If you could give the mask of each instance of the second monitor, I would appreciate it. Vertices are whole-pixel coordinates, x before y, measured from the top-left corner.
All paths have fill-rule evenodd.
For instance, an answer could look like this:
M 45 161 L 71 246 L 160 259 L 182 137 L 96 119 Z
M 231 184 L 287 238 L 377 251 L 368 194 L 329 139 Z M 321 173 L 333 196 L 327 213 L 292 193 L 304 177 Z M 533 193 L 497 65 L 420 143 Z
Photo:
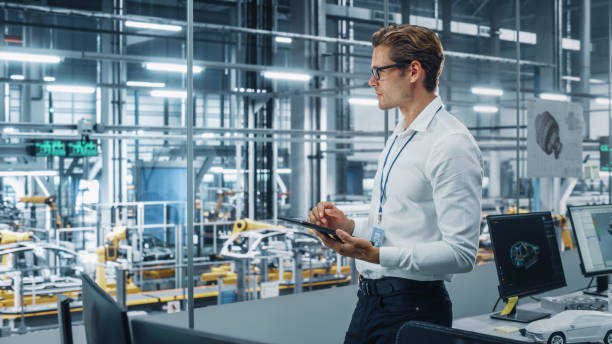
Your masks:
M 608 289 L 608 274 L 612 273 L 612 205 L 595 205 L 593 206 L 574 206 L 568 207 L 570 219 L 577 244 L 579 254 L 581 261 L 581 269 L 583 274 L 588 277 L 597 276 L 597 287 L 596 291 L 585 291 L 585 293 L 606 296 L 604 292 Z
M 550 212 L 535 213 L 512 215 L 496 215 L 488 216 L 487 219 L 499 282 L 499 293 L 501 298 L 505 299 L 536 294 L 566 286 L 565 278 L 558 246 L 555 227 Z M 523 322 L 528 322 L 548 316 L 550 314 L 524 311 L 513 308 L 509 314 L 498 314 L 492 316 L 495 318 Z

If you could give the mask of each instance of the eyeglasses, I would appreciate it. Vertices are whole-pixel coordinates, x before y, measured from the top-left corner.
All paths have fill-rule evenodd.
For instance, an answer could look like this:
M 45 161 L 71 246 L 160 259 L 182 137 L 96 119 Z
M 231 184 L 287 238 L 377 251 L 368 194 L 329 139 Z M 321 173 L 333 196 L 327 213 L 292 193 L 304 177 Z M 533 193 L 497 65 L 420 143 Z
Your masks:
M 409 64 L 413 61 L 404 61 L 390 65 L 380 67 L 372 68 L 370 70 L 370 75 L 374 77 L 375 80 L 379 81 L 380 79 L 380 71 L 387 69 L 401 67 Z

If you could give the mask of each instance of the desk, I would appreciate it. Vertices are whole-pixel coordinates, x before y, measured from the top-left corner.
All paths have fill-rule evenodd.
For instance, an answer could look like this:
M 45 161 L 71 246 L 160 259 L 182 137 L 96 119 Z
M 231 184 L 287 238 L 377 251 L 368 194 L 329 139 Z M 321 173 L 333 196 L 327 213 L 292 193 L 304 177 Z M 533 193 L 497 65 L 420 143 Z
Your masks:
M 510 321 L 499 320 L 490 318 L 490 314 L 485 314 L 457 319 L 453 320 L 453 328 L 476 332 L 494 336 L 506 338 L 533 343 L 533 341 L 522 336 L 519 332 L 505 333 L 494 331 L 493 328 L 500 326 L 511 326 L 519 328 L 523 328 L 529 324 Z M 523 304 L 518 308 L 522 309 L 545 312 L 551 312 L 540 308 L 539 303 L 534 303 Z
M 495 328 L 501 326 L 512 326 L 520 329 L 525 327 L 529 324 L 510 321 L 499 320 L 490 318 L 490 313 L 485 314 L 455 319 L 453 322 L 453 327 L 459 329 L 471 331 L 505 338 L 528 342 L 534 342 L 522 336 L 519 332 L 505 333 L 492 330 Z M 520 306 L 518 308 L 525 310 L 549 313 L 553 315 L 557 313 L 548 309 L 541 308 L 539 302 L 531 302 Z M 567 296 L 582 295 L 582 291 L 569 294 Z

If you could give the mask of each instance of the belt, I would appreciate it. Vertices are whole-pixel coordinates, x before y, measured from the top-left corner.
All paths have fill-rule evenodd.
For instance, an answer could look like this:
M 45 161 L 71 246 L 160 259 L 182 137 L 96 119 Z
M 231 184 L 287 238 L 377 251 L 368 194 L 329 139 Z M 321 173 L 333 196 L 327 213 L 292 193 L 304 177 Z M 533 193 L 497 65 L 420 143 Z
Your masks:
M 365 296 L 385 295 L 397 292 L 426 288 L 444 287 L 443 281 L 440 280 L 436 281 L 421 281 L 395 277 L 386 277 L 379 279 L 369 279 L 360 277 L 359 278 L 359 289 Z

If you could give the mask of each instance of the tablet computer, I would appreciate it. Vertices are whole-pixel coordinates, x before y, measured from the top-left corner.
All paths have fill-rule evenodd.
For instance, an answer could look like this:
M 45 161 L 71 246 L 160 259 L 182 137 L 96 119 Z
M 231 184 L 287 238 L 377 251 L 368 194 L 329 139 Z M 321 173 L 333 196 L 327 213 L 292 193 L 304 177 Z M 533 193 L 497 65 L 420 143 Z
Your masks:
M 277 217 L 277 219 L 291 223 L 302 227 L 309 228 L 313 229 L 328 236 L 330 238 L 336 241 L 341 242 L 343 241 L 336 235 L 335 231 L 327 228 L 310 223 L 299 219 L 287 218 L 281 217 Z

